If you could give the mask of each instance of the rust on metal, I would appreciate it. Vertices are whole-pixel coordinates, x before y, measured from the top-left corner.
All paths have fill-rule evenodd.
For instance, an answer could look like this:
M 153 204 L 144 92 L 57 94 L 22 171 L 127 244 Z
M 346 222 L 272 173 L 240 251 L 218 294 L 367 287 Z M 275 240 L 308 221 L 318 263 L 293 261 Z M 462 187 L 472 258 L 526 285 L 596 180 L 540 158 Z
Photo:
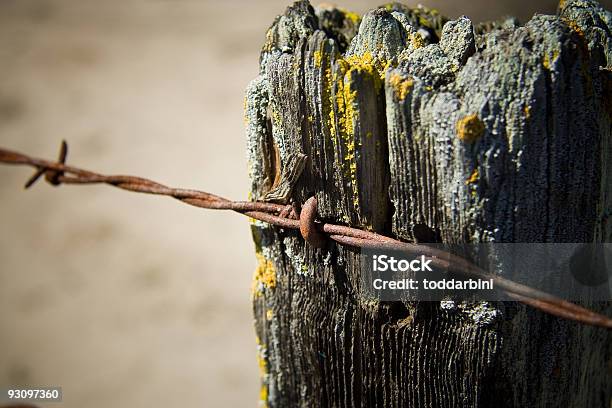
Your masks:
M 268 202 L 250 201 L 233 201 L 207 192 L 189 189 L 172 188 L 145 178 L 121 175 L 104 175 L 65 164 L 68 147 L 63 141 L 58 161 L 53 162 L 0 148 L 0 162 L 7 164 L 23 165 L 37 168 L 34 174 L 24 186 L 29 189 L 43 174 L 47 182 L 54 185 L 65 184 L 92 184 L 103 183 L 125 190 L 142 193 L 169 196 L 190 205 L 202 208 L 234 211 L 281 228 L 299 230 L 306 242 L 316 247 L 324 245 L 326 238 L 343 245 L 381 250 L 397 250 L 410 253 L 419 253 L 432 260 L 432 264 L 466 276 L 493 280 L 496 287 L 517 301 L 546 313 L 585 324 L 612 329 L 612 319 L 575 304 L 546 293 L 487 272 L 465 259 L 445 251 L 420 244 L 404 242 L 372 232 L 346 226 L 320 222 L 316 222 L 317 212 L 317 200 L 313 197 L 307 200 L 300 212 L 295 205 L 285 205 Z
M 326 239 L 324 235 L 318 230 L 314 219 L 317 217 L 317 199 L 313 196 L 305 202 L 300 213 L 299 224 L 300 233 L 306 242 L 315 247 L 321 248 L 325 246 Z

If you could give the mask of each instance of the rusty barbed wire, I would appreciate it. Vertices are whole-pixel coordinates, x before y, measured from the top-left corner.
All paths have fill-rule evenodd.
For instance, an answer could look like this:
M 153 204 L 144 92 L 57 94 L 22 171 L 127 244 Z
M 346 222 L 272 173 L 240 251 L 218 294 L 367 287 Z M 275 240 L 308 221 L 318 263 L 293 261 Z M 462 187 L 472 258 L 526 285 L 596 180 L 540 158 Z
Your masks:
M 0 148 L 0 162 L 7 164 L 22 165 L 36 168 L 35 174 L 25 183 L 25 188 L 29 188 L 44 175 L 46 181 L 53 185 L 68 184 L 107 184 L 124 190 L 141 193 L 168 196 L 195 207 L 220 210 L 231 210 L 269 224 L 287 229 L 299 230 L 303 238 L 312 246 L 321 247 L 328 238 L 342 245 L 366 249 L 402 251 L 413 254 L 425 255 L 434 266 L 466 276 L 489 280 L 493 280 L 494 285 L 512 299 L 549 314 L 586 324 L 612 329 L 612 319 L 583 307 L 549 294 L 490 273 L 463 258 L 445 251 L 422 244 L 403 242 L 396 239 L 361 229 L 317 221 L 317 202 L 315 197 L 311 197 L 303 205 L 300 212 L 294 206 L 255 201 L 234 201 L 203 191 L 169 187 L 151 180 L 135 176 L 117 175 L 104 175 L 65 164 L 68 151 L 66 142 L 62 141 L 58 161 L 54 162 Z

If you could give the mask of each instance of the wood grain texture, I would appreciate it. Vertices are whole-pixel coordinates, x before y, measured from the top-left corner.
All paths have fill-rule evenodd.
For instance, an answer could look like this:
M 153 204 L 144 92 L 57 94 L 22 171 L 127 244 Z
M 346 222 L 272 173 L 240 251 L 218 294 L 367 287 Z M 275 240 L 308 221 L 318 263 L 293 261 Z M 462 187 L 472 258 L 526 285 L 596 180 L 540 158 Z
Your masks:
M 261 56 L 261 74 L 248 86 L 246 101 L 247 146 L 253 199 L 261 198 L 274 180 L 274 160 L 285 162 L 294 151 L 308 156 L 306 167 L 292 194 L 298 204 L 315 194 L 322 219 L 424 242 L 609 242 L 612 232 L 607 221 L 611 210 L 612 177 L 610 172 L 612 29 L 612 16 L 593 1 L 565 1 L 557 16 L 536 16 L 522 27 L 511 19 L 474 28 L 467 17 L 450 22 L 435 12 L 395 5 L 373 10 L 360 19 L 351 13 L 328 7 L 314 9 L 305 1 L 294 3 L 270 28 Z M 447 407 L 530 406 L 606 407 L 611 397 L 608 368 L 612 344 L 609 332 L 554 318 L 513 303 L 394 302 L 380 303 L 366 300 L 361 287 L 359 251 L 331 244 L 320 250 L 307 246 L 297 233 L 255 222 L 252 226 L 259 262 L 252 287 L 262 384 L 261 397 L 263 406 L 337 407 L 370 406 Z M 609 304 L 589 305 L 610 315 Z

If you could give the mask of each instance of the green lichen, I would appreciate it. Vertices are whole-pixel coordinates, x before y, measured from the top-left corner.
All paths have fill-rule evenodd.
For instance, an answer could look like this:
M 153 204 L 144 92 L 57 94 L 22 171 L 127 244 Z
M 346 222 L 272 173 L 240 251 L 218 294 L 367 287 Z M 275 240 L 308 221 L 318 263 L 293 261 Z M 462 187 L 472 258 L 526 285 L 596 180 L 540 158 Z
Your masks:
M 396 2 L 393 2 L 383 5 L 387 11 L 398 11 L 403 13 L 414 28 L 423 28 L 435 35 L 438 38 L 440 38 L 442 29 L 444 25 L 448 20 L 448 19 L 440 14 L 438 10 L 427 8 L 421 5 L 417 5 L 416 7 L 412 7 Z

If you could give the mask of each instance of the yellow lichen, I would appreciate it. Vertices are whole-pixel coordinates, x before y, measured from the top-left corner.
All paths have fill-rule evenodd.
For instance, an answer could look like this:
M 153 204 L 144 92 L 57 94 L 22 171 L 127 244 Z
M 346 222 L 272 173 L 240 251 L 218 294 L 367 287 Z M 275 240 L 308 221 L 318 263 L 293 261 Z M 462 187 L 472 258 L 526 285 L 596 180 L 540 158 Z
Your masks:
M 261 402 L 260 406 L 261 408 L 265 408 L 267 407 L 268 389 L 266 385 L 264 384 L 263 383 L 260 389 L 260 402 Z
M 547 70 L 550 70 L 551 64 L 555 62 L 559 55 L 559 51 L 558 50 L 554 50 L 550 56 L 547 52 L 547 54 L 545 54 L 542 62 L 543 67 Z
M 256 256 L 258 261 L 258 264 L 254 274 L 252 288 L 252 293 L 254 297 L 262 295 L 262 289 L 265 288 L 274 289 L 276 285 L 276 271 L 273 262 L 265 257 L 261 252 L 256 252 Z
M 343 159 L 341 165 L 344 177 L 349 180 L 352 189 L 354 210 L 359 211 L 360 204 L 358 187 L 356 154 L 359 141 L 355 137 L 355 124 L 359 116 L 359 106 L 357 90 L 353 86 L 356 82 L 356 75 L 360 78 L 360 84 L 369 80 L 376 93 L 381 91 L 383 84 L 383 72 L 389 66 L 388 62 L 374 58 L 370 52 L 362 55 L 352 55 L 345 58 L 338 57 L 335 62 L 335 68 L 332 72 L 331 63 L 325 61 L 325 76 L 323 88 L 323 115 L 327 118 L 333 145 L 340 143 L 342 147 L 342 155 Z
M 404 100 L 413 87 L 414 81 L 410 78 L 406 79 L 402 79 L 401 75 L 394 72 L 389 79 L 389 83 L 392 87 L 396 96 L 400 101 Z
M 410 36 L 410 40 L 412 45 L 414 49 L 425 47 L 426 43 L 424 39 L 419 32 L 415 33 Z
M 273 316 L 273 310 L 271 309 L 267 309 L 266 312 L 266 318 L 268 321 L 272 320 Z
M 347 74 L 354 71 L 362 72 L 369 76 L 378 92 L 382 86 L 382 80 L 385 69 L 389 66 L 389 62 L 385 60 L 377 58 L 374 58 L 370 52 L 366 52 L 362 55 L 353 55 L 349 56 L 344 60 L 348 63 L 349 67 Z
M 274 37 L 272 28 L 270 28 L 266 33 L 266 39 L 264 44 L 262 48 L 262 51 L 267 52 L 271 52 L 274 48 L 273 44 L 275 43 L 275 39 Z
M 323 115 L 328 118 L 328 123 L 331 137 L 333 145 L 336 146 L 337 142 L 337 133 L 336 129 L 333 96 L 332 88 L 333 86 L 333 80 L 331 68 L 325 68 L 325 83 L 323 86 L 322 98 L 323 100 Z
M 318 50 L 316 50 L 313 53 L 313 57 L 316 68 L 321 66 L 322 58 L 322 51 Z
M 350 181 L 352 187 L 353 197 L 352 203 L 355 211 L 359 211 L 360 204 L 357 174 L 358 167 L 356 159 L 357 143 L 354 132 L 354 124 L 359 114 L 359 108 L 357 91 L 351 87 L 355 81 L 353 75 L 358 75 L 364 80 L 369 80 L 376 93 L 380 92 L 383 85 L 383 75 L 388 66 L 389 62 L 374 58 L 371 53 L 367 52 L 362 55 L 352 55 L 343 60 L 339 61 L 340 72 L 341 76 L 336 81 L 336 105 L 338 113 L 336 120 L 339 128 L 338 135 L 342 141 L 345 148 L 343 168 L 345 169 L 345 175 Z
M 562 18 L 562 19 L 572 31 L 573 31 L 580 37 L 584 40 L 585 36 L 585 34 L 581 27 L 578 25 L 576 21 L 568 19 L 569 18 Z
M 248 127 L 249 123 L 248 108 L 248 101 L 246 95 L 243 99 L 243 115 L 244 123 L 245 127 Z
M 276 126 L 280 126 L 282 119 L 280 113 L 274 108 L 272 108 L 271 111 L 271 115 L 272 123 Z
M 260 374 L 262 382 L 260 389 L 260 407 L 267 407 L 268 393 L 268 386 L 265 380 L 268 374 L 268 369 L 267 362 L 265 358 L 265 347 L 261 343 L 260 337 L 256 336 L 256 342 L 258 347 L 257 358 Z
M 338 92 L 336 96 L 336 101 L 339 111 L 343 113 L 338 118 L 339 125 L 341 129 L 340 136 L 346 150 L 343 158 L 345 163 L 344 168 L 347 169 L 346 175 L 349 179 L 353 188 L 353 205 L 357 211 L 359 204 L 357 190 L 358 189 L 356 155 L 354 131 L 354 123 L 355 117 L 358 113 L 358 107 L 356 103 L 357 91 L 351 89 L 351 75 L 350 70 L 343 84 L 341 88 L 342 92 Z
M 458 136 L 461 141 L 468 143 L 472 143 L 478 139 L 484 134 L 485 126 L 481 119 L 475 114 L 470 114 L 458 120 L 456 124 L 456 131 Z
M 475 168 L 472 173 L 470 177 L 466 180 L 465 184 L 467 185 L 475 183 L 479 178 L 479 172 L 478 168 Z
M 530 118 L 530 114 L 531 108 L 529 105 L 525 105 L 523 109 L 524 114 L 526 119 L 528 119 Z
M 361 18 L 359 14 L 343 9 L 339 9 L 344 15 L 345 19 L 346 19 L 352 22 L 354 26 L 358 26 L 360 24 Z

